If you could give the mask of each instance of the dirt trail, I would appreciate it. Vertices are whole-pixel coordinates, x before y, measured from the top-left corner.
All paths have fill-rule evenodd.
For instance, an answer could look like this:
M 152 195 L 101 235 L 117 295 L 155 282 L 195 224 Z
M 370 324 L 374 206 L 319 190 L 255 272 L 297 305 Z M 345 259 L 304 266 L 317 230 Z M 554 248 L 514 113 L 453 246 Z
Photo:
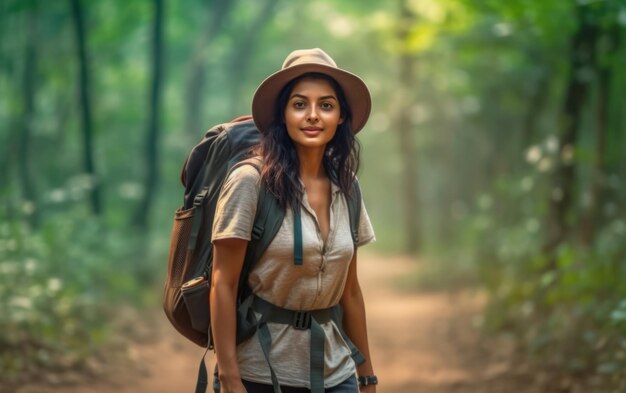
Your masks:
M 409 274 L 415 265 L 407 259 L 379 257 L 363 253 L 359 262 L 359 273 L 366 300 L 372 360 L 380 380 L 378 393 L 535 393 L 540 392 L 530 383 L 531 379 L 511 363 L 512 348 L 507 342 L 497 338 L 487 339 L 481 336 L 474 327 L 485 300 L 477 294 L 451 294 L 447 293 L 413 294 L 394 289 L 394 278 Z M 193 392 L 199 360 L 204 351 L 179 336 L 166 322 L 164 317 L 151 327 L 148 336 L 161 338 L 133 344 L 128 350 L 129 356 L 136 361 L 131 365 L 114 367 L 109 377 L 71 386 L 30 385 L 21 387 L 16 393 L 128 393 L 132 392 L 173 393 Z M 207 356 L 211 370 L 214 354 Z

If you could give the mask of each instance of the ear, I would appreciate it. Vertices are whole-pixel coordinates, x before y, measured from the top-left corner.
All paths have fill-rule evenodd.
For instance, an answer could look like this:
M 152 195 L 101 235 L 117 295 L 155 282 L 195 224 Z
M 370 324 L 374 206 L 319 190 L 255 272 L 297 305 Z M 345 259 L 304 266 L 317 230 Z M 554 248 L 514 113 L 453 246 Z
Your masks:
M 344 116 L 342 116 L 344 115 L 340 116 L 340 118 L 337 124 L 339 125 L 343 123 L 344 121 Z

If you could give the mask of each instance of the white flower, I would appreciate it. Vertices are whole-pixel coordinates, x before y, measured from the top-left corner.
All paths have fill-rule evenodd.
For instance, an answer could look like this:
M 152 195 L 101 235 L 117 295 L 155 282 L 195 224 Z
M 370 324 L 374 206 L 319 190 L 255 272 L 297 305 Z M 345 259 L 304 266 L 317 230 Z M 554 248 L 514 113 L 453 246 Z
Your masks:
M 32 307 L 32 301 L 30 298 L 24 297 L 16 297 L 12 298 L 9 304 L 13 307 L 27 309 L 31 309 Z
M 29 258 L 24 263 L 24 268 L 26 272 L 26 273 L 31 274 L 34 272 L 37 266 L 37 262 L 35 259 Z
M 495 24 L 492 28 L 493 33 L 497 36 L 499 37 L 503 37 L 508 36 L 512 34 L 513 29 L 511 25 L 505 22 L 500 22 Z
M 538 170 L 541 172 L 548 172 L 552 167 L 552 160 L 548 157 L 544 157 L 544 158 L 540 160 L 537 166 Z
M 51 202 L 58 203 L 64 202 L 67 199 L 67 195 L 65 190 L 58 188 L 51 191 L 48 196 Z
M 532 164 L 536 164 L 541 158 L 542 154 L 541 150 L 538 146 L 534 145 L 527 149 L 526 154 L 526 161 Z
M 59 279 L 55 277 L 48 279 L 48 285 L 47 283 L 48 290 L 52 292 L 56 292 L 61 289 L 62 285 L 62 281 Z
M 556 136 L 552 135 L 545 142 L 546 150 L 551 153 L 554 153 L 558 150 L 559 144 L 558 138 Z

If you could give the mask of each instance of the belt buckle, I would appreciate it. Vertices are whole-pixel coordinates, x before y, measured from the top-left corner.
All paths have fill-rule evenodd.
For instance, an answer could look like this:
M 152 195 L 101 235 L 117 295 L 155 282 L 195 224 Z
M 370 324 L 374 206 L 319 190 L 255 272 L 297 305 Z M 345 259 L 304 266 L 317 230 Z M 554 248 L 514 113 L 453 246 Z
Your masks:
M 310 328 L 311 324 L 311 316 L 310 312 L 304 311 L 296 311 L 294 313 L 292 326 L 296 329 L 299 330 L 306 330 Z

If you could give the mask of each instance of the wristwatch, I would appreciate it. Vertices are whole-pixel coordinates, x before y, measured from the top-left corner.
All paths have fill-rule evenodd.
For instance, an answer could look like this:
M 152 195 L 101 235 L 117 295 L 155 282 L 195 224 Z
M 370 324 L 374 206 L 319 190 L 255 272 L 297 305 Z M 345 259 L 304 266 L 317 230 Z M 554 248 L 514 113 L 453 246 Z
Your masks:
M 358 382 L 360 387 L 364 387 L 370 385 L 376 385 L 378 384 L 378 380 L 376 376 L 374 375 L 371 375 L 367 376 L 362 376 L 358 377 Z

